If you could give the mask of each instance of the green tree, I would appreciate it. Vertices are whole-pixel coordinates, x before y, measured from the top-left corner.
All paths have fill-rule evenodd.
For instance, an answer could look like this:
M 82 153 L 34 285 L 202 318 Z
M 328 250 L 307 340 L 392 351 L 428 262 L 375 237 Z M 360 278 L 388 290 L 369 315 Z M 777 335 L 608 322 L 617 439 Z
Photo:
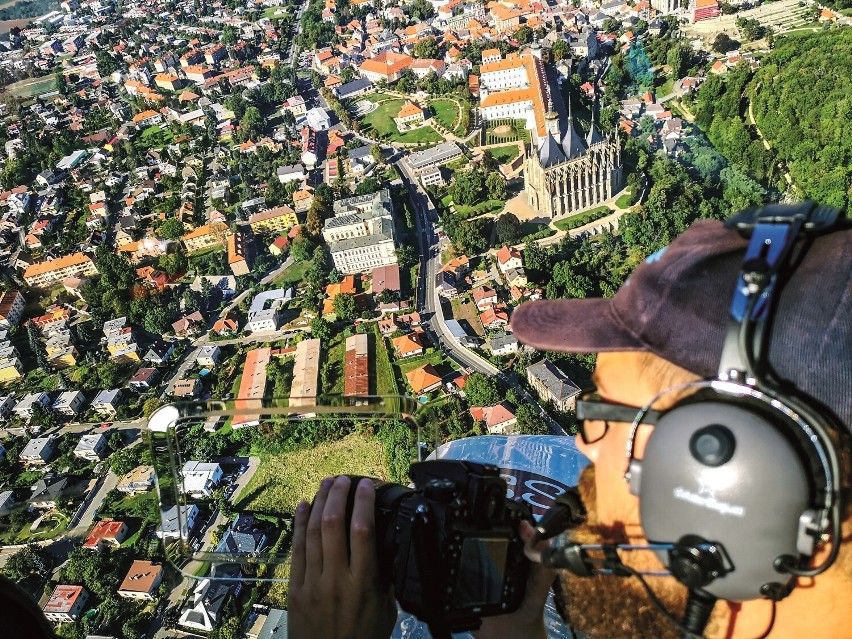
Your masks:
M 183 236 L 185 232 L 184 224 L 176 217 L 172 217 L 165 220 L 159 227 L 158 232 L 161 237 L 171 240 L 176 240 Z
M 59 425 L 58 419 L 54 412 L 40 403 L 35 403 L 32 408 L 32 414 L 31 423 L 43 429 L 49 429 L 54 428 Z
M 505 200 L 507 196 L 507 191 L 505 178 L 498 172 L 492 170 L 488 175 L 485 181 L 486 190 L 487 190 L 489 198 L 493 200 Z
M 710 48 L 715 52 L 724 54 L 729 51 L 736 50 L 739 46 L 739 42 L 733 39 L 725 33 L 719 33 L 715 38 Z
M 319 338 L 324 344 L 331 338 L 331 325 L 321 317 L 315 317 L 311 323 L 311 334 L 313 338 Z
M 470 406 L 491 406 L 497 404 L 501 399 L 501 395 L 494 377 L 477 372 L 470 375 L 464 388 L 466 400 Z
M 553 61 L 557 62 L 570 57 L 570 47 L 566 41 L 559 39 L 553 42 L 551 49 L 551 56 Z
M 546 435 L 550 434 L 550 430 L 545 419 L 540 415 L 536 406 L 532 404 L 526 403 L 518 406 L 516 410 L 517 423 L 516 424 L 516 433 L 526 435 Z
M 455 180 L 450 189 L 451 194 L 455 203 L 459 204 L 468 205 L 473 204 L 479 201 L 484 187 L 484 182 L 482 174 L 478 170 L 472 169 L 467 171 L 461 171 L 456 173 Z
M 40 328 L 34 322 L 30 321 L 26 325 L 28 343 L 31 351 L 35 357 L 40 368 L 47 369 L 48 367 L 47 353 L 45 345 L 42 339 L 42 334 Z
M 347 293 L 340 293 L 334 297 L 333 304 L 333 309 L 338 320 L 345 321 L 350 321 L 356 319 L 356 305 L 354 295 Z
M 440 55 L 439 48 L 437 43 L 434 38 L 427 37 L 416 42 L 413 52 L 415 58 L 424 59 L 437 59 Z
M 150 307 L 146 313 L 143 323 L 145 330 L 156 335 L 162 335 L 170 331 L 173 314 L 171 309 L 168 305 L 158 304 Z
M 20 583 L 25 581 L 33 577 L 39 577 L 45 575 L 49 567 L 49 563 L 36 545 L 28 544 L 10 556 L 1 572 L 13 581 Z
M 526 25 L 522 25 L 515 33 L 515 38 L 519 44 L 527 44 L 532 41 L 534 34 L 532 29 Z
M 499 243 L 503 245 L 513 244 L 519 239 L 521 224 L 517 217 L 512 213 L 507 212 L 501 215 L 497 220 L 495 226 L 496 235 Z
M 143 414 L 145 418 L 150 418 L 153 413 L 162 405 L 162 400 L 156 397 L 152 397 L 145 400 L 143 404 Z
M 245 109 L 244 116 L 240 119 L 240 127 L 242 135 L 246 139 L 252 139 L 258 136 L 262 131 L 264 121 L 260 111 L 256 106 L 250 106 Z
M 671 69 L 674 78 L 681 78 L 686 74 L 691 62 L 691 54 L 689 48 L 679 43 L 669 49 L 666 59 L 667 63 Z

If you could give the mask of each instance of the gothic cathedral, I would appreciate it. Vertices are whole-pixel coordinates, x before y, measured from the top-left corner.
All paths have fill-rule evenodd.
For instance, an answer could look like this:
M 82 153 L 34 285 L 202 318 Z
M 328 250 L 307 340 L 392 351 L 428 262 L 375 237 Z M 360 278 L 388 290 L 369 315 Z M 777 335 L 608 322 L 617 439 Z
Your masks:
M 593 121 L 585 142 L 574 129 L 569 109 L 566 134 L 561 135 L 558 115 L 549 103 L 549 110 L 545 116 L 547 132 L 543 139 L 538 139 L 528 150 L 523 167 L 527 199 L 530 206 L 552 219 L 570 215 L 600 204 L 620 191 L 623 186 L 623 172 L 620 143 L 616 134 L 604 138 L 598 131 Z

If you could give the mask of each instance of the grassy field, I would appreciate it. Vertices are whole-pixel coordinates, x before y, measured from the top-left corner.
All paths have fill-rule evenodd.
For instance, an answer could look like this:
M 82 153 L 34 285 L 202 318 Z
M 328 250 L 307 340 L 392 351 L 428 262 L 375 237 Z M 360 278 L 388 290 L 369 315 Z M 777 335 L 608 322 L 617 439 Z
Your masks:
M 371 389 L 375 389 L 376 395 L 399 395 L 400 391 L 397 386 L 396 381 L 385 343 L 378 330 L 377 324 L 374 324 L 374 331 L 371 337 L 375 347 L 375 356 L 373 359 L 373 369 L 375 377 L 375 384 L 371 383 Z
M 400 99 L 388 99 L 377 106 L 375 110 L 365 116 L 362 122 L 365 132 L 373 131 L 378 135 L 382 137 L 386 137 L 399 134 L 397 127 L 393 120 L 396 116 L 404 104 L 404 100 Z
M 282 272 L 274 281 L 276 284 L 289 285 L 298 283 L 304 280 L 304 276 L 310 264 L 310 261 L 302 261 L 294 263 Z
M 549 227 L 548 224 L 537 222 L 522 222 L 520 230 L 520 236 L 525 239 L 527 236 L 535 234 Z M 556 232 L 551 229 L 551 233 L 548 233 L 548 237 Z
M 140 138 L 142 143 L 143 144 L 148 147 L 162 147 L 172 143 L 174 139 L 173 135 L 170 130 L 162 128 L 158 125 L 152 125 L 143 131 Z
M 288 9 L 285 7 L 267 7 L 263 13 L 264 17 L 270 19 L 270 20 L 278 18 L 279 19 L 285 16 L 289 13 Z
M 496 161 L 501 164 L 505 164 L 511 162 L 520 155 L 520 150 L 517 144 L 511 144 L 503 146 L 487 149 Z
M 655 89 L 656 96 L 661 98 L 667 96 L 673 92 L 675 79 L 672 77 L 668 77 L 662 84 Z
M 366 100 L 372 102 L 379 102 L 393 98 L 390 95 L 382 93 L 377 92 L 358 97 L 358 100 Z
M 446 129 L 452 131 L 459 116 L 459 110 L 455 102 L 445 99 L 430 100 L 429 105 L 432 110 L 435 119 Z
M 485 332 L 480 319 L 476 305 L 472 302 L 462 304 L 460 299 L 451 299 L 451 305 L 453 318 L 459 322 L 466 321 L 478 336 L 483 336 Z
M 623 194 L 616 200 L 615 205 L 618 208 L 626 208 L 630 206 L 630 202 L 633 195 L 628 191 L 627 191 Z
M 2 91 L 17 97 L 26 98 L 36 96 L 54 90 L 56 86 L 55 82 L 55 78 L 52 74 L 51 76 L 39 78 L 30 78 L 13 83 L 3 87 Z
M 256 473 L 241 494 L 242 498 L 236 506 L 240 511 L 244 509 L 278 515 L 293 513 L 298 503 L 303 500 L 311 501 L 323 478 L 346 473 L 376 477 L 387 480 L 389 476 L 383 460 L 383 448 L 378 440 L 358 434 L 352 434 L 338 441 L 325 443 L 311 449 L 277 455 L 261 454 L 261 462 Z
M 418 128 L 391 136 L 391 140 L 401 143 L 412 144 L 416 143 L 429 144 L 433 144 L 441 142 L 444 140 L 443 136 L 436 131 L 430 126 L 423 126 Z
M 344 391 L 345 341 L 342 331 L 332 335 L 325 355 L 328 368 L 328 372 L 326 382 L 322 389 L 322 393 L 338 396 L 342 396 Z
M 579 217 L 589 217 L 589 222 L 596 216 L 602 217 L 611 211 L 608 206 L 601 206 L 583 212 L 576 215 L 569 216 L 555 221 L 554 224 L 559 230 L 564 231 L 576 227 L 571 227 L 570 223 Z

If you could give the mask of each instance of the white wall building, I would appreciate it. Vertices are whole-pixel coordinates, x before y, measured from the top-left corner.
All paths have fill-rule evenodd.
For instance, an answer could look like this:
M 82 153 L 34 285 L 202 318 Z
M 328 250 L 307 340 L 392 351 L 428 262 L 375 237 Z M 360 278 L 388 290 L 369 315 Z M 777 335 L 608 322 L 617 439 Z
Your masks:
M 184 482 L 183 491 L 188 494 L 197 497 L 204 497 L 209 498 L 223 475 L 221 467 L 218 463 L 204 463 L 196 461 L 187 461 L 182 470 L 183 484 Z
M 393 206 L 387 189 L 374 194 L 349 198 L 335 202 L 334 207 L 335 216 L 326 220 L 322 232 L 324 239 L 328 243 L 335 267 L 339 272 L 348 274 L 370 271 L 374 268 L 396 263 L 393 217 Z

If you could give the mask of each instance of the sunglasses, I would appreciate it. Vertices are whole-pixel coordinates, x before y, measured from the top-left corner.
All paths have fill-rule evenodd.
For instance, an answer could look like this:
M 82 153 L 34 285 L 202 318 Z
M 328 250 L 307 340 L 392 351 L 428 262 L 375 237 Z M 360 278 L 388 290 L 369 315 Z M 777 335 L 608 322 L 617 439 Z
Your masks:
M 581 391 L 576 403 L 576 416 L 579 423 L 578 432 L 584 444 L 592 444 L 601 440 L 608 431 L 610 422 L 632 424 L 643 408 L 612 402 L 601 399 L 595 387 Z M 644 414 L 641 424 L 656 424 L 661 414 L 659 411 L 649 409 Z

